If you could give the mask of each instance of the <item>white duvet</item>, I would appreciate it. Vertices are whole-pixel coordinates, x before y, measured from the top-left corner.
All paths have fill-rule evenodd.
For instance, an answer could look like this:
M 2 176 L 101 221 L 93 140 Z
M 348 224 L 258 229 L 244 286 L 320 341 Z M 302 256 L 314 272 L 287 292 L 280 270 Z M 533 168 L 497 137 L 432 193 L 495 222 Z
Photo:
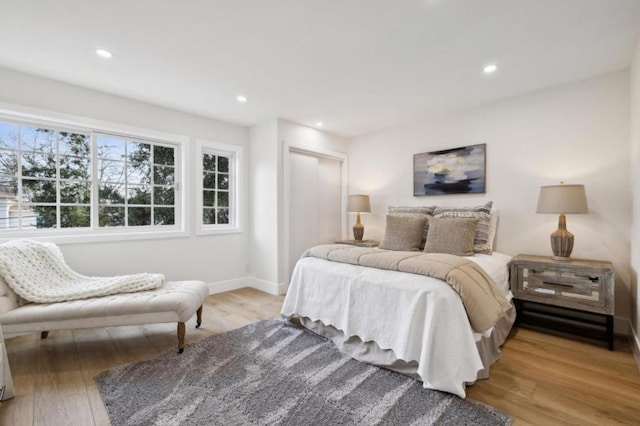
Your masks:
M 448 284 L 438 279 L 403 272 L 384 270 L 328 261 L 307 256 L 297 262 L 281 313 L 286 317 L 297 315 L 332 326 L 344 332 L 345 336 L 357 336 L 364 341 L 375 341 L 380 348 L 393 350 L 397 358 L 418 363 L 417 371 L 426 388 L 441 390 L 465 397 L 464 385 L 476 381 L 478 371 L 484 368 L 475 341 L 481 337 L 473 332 L 460 298 Z M 493 256 L 479 255 L 470 258 L 486 270 L 505 294 L 509 295 L 507 265 L 510 257 L 495 252 Z

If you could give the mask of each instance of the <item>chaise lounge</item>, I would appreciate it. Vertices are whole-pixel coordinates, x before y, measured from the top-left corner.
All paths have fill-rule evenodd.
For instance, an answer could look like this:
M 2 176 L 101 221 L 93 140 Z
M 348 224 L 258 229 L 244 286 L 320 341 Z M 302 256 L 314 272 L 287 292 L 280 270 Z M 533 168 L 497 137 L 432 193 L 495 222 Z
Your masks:
M 177 322 L 178 352 L 182 353 L 184 349 L 185 323 L 196 313 L 197 317 L 196 328 L 202 323 L 202 305 L 208 294 L 208 286 L 201 281 L 166 282 L 162 287 L 152 290 L 61 302 L 45 303 L 30 303 L 23 300 L 0 277 L 0 324 L 5 337 L 32 332 L 42 332 L 41 337 L 46 338 L 49 331 L 71 329 Z
M 160 274 L 141 274 L 110 277 L 91 277 L 78 274 L 66 264 L 59 248 L 53 244 L 26 240 L 16 240 L 0 245 L 0 324 L 5 337 L 32 332 L 42 332 L 41 337 L 46 338 L 49 331 L 56 330 L 177 322 L 178 353 L 184 352 L 185 322 L 197 313 L 197 328 L 202 323 L 202 305 L 209 293 L 207 285 L 201 281 L 164 282 L 164 276 Z

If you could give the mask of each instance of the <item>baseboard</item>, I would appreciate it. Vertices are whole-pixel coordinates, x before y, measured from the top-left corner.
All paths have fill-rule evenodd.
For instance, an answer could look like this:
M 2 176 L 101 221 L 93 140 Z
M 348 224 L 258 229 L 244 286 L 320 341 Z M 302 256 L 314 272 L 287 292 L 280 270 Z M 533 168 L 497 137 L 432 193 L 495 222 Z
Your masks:
M 614 333 L 616 334 L 625 335 L 629 335 L 631 334 L 630 329 L 630 323 L 628 318 L 620 317 L 614 317 Z
M 230 280 L 222 281 L 217 282 L 208 284 L 209 290 L 209 295 L 233 290 L 245 287 L 247 287 L 247 277 L 242 278 L 238 278 Z
M 288 287 L 288 283 L 276 283 L 263 280 L 253 277 L 247 277 L 247 285 L 258 290 L 274 295 L 281 295 L 286 293 Z
M 249 276 L 245 277 L 212 283 L 208 283 L 209 290 L 209 294 L 214 294 L 238 289 L 246 287 L 251 287 L 264 292 L 274 295 L 278 295 L 285 294 L 288 287 L 288 285 L 284 283 L 275 283 L 263 280 L 253 277 Z

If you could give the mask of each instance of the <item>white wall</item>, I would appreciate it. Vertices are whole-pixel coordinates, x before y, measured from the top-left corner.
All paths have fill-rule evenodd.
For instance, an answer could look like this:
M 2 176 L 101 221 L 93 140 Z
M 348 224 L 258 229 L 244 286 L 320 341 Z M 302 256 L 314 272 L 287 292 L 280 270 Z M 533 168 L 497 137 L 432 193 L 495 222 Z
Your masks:
M 133 241 L 65 244 L 61 248 L 69 264 L 79 272 L 92 275 L 104 275 L 123 274 L 143 271 L 164 273 L 169 280 L 198 279 L 209 283 L 235 279 L 246 275 L 247 254 L 247 231 L 237 234 Z M 6 69 L 0 68 L 0 102 L 12 104 L 152 130 L 187 136 L 193 148 L 196 138 L 248 147 L 249 133 L 247 128 L 151 105 Z M 243 205 L 247 205 L 247 188 L 243 188 Z M 195 169 L 193 160 L 188 163 L 188 172 Z M 243 211 L 242 221 L 247 224 L 248 214 Z M 195 193 L 188 202 L 195 207 Z M 192 208 L 190 220 L 195 220 L 195 212 Z M 248 181 L 245 175 L 244 182 Z
M 274 285 L 278 285 L 278 189 L 278 167 L 279 162 L 277 147 L 277 119 L 250 128 L 250 159 L 249 163 L 250 173 L 250 201 L 249 208 L 250 212 L 249 273 L 255 278 Z
M 640 292 L 638 289 L 638 275 L 640 271 L 640 38 L 637 44 L 633 61 L 630 69 L 631 105 L 630 109 L 631 125 L 630 143 L 631 155 L 631 172 L 630 176 L 632 185 L 633 213 L 633 223 L 631 235 L 631 266 L 632 270 L 631 289 L 632 302 L 631 322 L 634 333 L 636 355 L 636 359 L 640 368 Z
M 539 186 L 561 182 L 585 184 L 590 211 L 588 215 L 571 215 L 567 217 L 568 229 L 575 234 L 574 258 L 610 259 L 616 269 L 616 316 L 626 318 L 630 316 L 630 257 L 631 191 L 629 179 L 629 76 L 627 72 L 619 72 L 590 80 L 541 91 L 478 107 L 432 122 L 420 122 L 353 139 L 349 144 L 350 174 L 350 192 L 370 194 L 373 213 L 363 217 L 366 238 L 383 238 L 386 209 L 390 205 L 476 205 L 492 199 L 500 212 L 497 246 L 499 251 L 513 255 L 523 253 L 551 255 L 549 236 L 557 227 L 557 215 L 535 214 Z M 468 145 L 487 143 L 487 194 L 413 197 L 413 154 Z M 626 321 L 619 321 L 623 328 Z
M 325 152 L 329 151 L 347 153 L 347 141 L 343 138 L 324 131 L 309 127 L 283 119 L 278 119 L 278 133 L 280 141 L 300 149 L 305 149 L 311 151 L 316 151 Z
M 285 193 L 289 187 L 285 179 L 285 148 L 291 146 L 310 151 L 326 152 L 331 151 L 346 153 L 347 147 L 344 139 L 326 132 L 281 119 L 275 119 L 250 128 L 250 166 L 251 170 L 250 183 L 251 212 L 250 273 L 254 279 L 253 285 L 264 290 L 283 292 L 288 284 L 288 232 L 286 232 L 288 216 L 285 206 Z

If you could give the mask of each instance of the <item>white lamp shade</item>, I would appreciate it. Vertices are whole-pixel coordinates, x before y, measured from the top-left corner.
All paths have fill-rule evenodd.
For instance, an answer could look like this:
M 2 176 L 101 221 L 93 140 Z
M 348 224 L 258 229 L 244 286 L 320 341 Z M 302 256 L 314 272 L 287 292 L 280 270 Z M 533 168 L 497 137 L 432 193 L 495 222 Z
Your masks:
M 367 213 L 371 212 L 369 196 L 367 195 L 350 195 L 348 200 L 347 211 L 349 213 Z
M 584 185 L 552 185 L 548 186 L 542 186 L 540 189 L 536 213 L 573 214 L 588 213 L 588 207 Z

